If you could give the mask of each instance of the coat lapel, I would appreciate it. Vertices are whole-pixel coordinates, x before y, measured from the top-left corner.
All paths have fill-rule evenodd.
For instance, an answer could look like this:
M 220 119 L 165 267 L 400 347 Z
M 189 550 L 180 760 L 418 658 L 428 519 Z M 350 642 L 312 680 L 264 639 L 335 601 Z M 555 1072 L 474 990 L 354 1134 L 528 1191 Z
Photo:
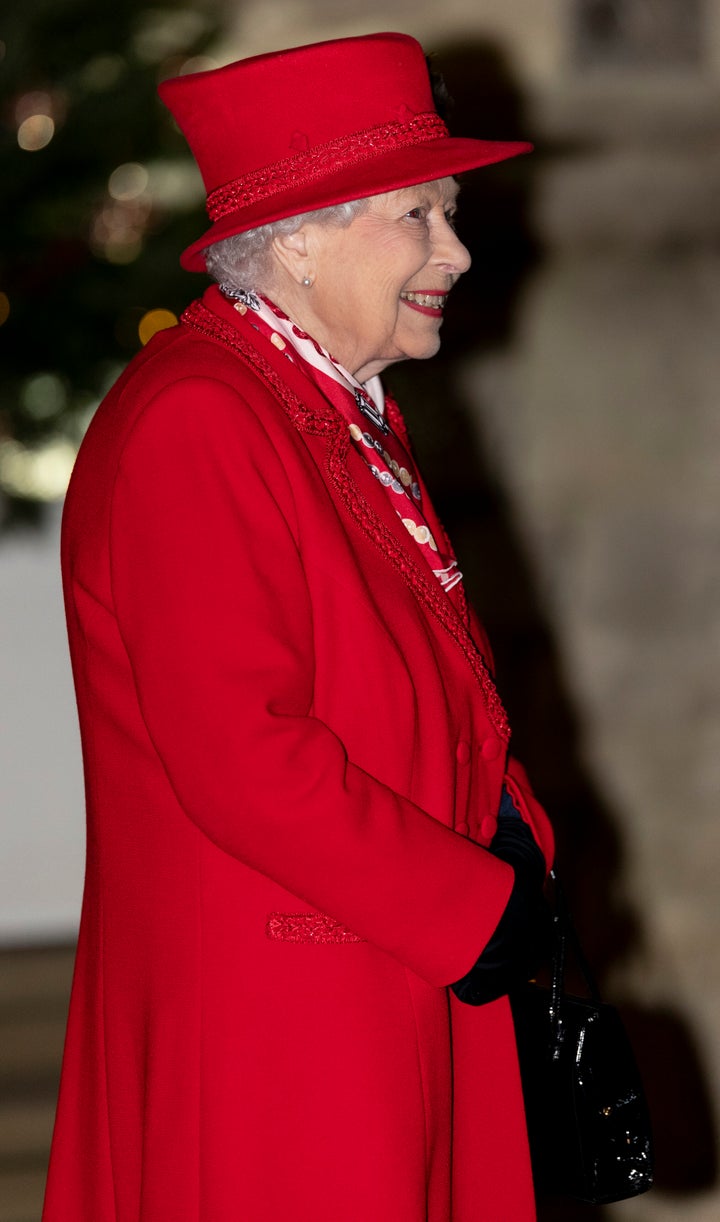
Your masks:
M 214 287 L 200 300 L 193 302 L 182 315 L 182 323 L 228 348 L 251 369 L 281 405 L 296 429 L 310 437 L 318 438 L 325 449 L 325 468 L 336 500 L 414 594 L 457 643 L 480 684 L 488 714 L 501 738 L 508 740 L 510 733 L 507 717 L 483 658 L 469 630 L 464 593 L 456 603 L 449 597 L 417 551 L 382 487 L 376 481 L 352 443 L 345 420 L 288 358 L 258 337 L 248 335 L 248 324 L 242 325 L 237 313 Z M 397 407 L 391 405 L 393 427 L 405 428 Z M 444 540 L 445 534 L 435 514 L 431 511 L 432 526 Z

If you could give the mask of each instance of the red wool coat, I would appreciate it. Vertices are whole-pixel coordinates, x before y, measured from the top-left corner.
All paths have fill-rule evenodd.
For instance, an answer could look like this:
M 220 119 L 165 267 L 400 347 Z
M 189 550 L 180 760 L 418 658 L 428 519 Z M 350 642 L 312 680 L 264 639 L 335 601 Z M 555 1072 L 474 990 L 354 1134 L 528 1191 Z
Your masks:
M 69 632 L 82 734 L 88 810 L 88 861 L 84 904 L 44 1222 L 529 1222 L 535 1213 L 508 1001 L 475 1008 L 458 1003 L 445 986 L 468 971 L 496 925 L 510 891 L 512 871 L 487 853 L 504 780 L 550 861 L 552 834 L 519 766 L 507 757 L 507 728 L 482 659 L 489 655 L 481 629 L 442 590 L 350 439 L 346 424 L 289 360 L 249 328 L 214 288 L 181 325 L 154 338 L 97 411 L 78 460 L 65 507 L 63 562 Z

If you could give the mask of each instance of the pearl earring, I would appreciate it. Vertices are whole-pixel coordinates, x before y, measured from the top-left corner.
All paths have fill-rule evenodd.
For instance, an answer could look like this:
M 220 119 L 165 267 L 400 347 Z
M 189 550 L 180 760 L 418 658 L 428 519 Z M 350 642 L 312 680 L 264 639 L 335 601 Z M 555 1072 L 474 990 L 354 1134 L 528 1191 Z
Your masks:
M 312 280 L 309 276 L 305 276 L 302 281 L 303 286 L 308 287 L 312 286 Z

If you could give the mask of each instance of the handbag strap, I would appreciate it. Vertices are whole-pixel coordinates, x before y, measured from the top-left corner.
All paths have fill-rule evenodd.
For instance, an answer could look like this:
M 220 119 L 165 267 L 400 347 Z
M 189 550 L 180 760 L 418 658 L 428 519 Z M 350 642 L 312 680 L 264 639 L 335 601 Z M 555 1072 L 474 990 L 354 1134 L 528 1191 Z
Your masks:
M 550 994 L 551 1046 L 552 1058 L 557 1060 L 564 1037 L 562 1011 L 562 1003 L 568 948 L 573 955 L 577 963 L 592 1001 L 597 1004 L 601 1004 L 601 996 L 594 976 L 582 949 L 557 872 L 554 868 L 550 873 L 552 884 L 552 926 L 553 936 L 551 990 Z

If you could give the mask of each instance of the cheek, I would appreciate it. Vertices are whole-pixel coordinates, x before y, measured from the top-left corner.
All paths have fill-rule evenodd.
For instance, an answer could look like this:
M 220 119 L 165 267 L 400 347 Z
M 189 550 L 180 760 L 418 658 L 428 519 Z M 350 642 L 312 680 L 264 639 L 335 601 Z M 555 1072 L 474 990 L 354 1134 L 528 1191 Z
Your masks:
M 398 286 L 397 280 L 381 274 L 380 277 L 374 277 L 371 284 L 366 280 L 360 309 L 367 328 L 371 330 L 380 338 L 387 338 L 392 336 L 398 327 L 400 320 L 400 310 L 401 306 L 399 295 L 402 286 Z
M 385 314 L 385 325 L 390 347 L 394 347 L 398 351 L 403 351 L 405 346 L 403 338 L 407 333 L 407 320 L 405 316 L 407 312 L 400 301 L 398 295 L 394 294 L 388 298 L 387 306 Z
M 355 291 L 349 295 L 352 299 L 358 331 L 362 333 L 366 345 L 375 349 L 373 355 L 400 355 L 417 340 L 417 321 L 421 316 L 415 316 L 401 303 L 400 294 L 424 266 L 424 252 L 415 245 L 398 266 L 397 250 L 392 246 L 387 250 L 379 243 L 378 258 L 363 260 L 360 266 L 355 266 L 353 280 Z M 349 281 L 345 280 L 345 295 Z

